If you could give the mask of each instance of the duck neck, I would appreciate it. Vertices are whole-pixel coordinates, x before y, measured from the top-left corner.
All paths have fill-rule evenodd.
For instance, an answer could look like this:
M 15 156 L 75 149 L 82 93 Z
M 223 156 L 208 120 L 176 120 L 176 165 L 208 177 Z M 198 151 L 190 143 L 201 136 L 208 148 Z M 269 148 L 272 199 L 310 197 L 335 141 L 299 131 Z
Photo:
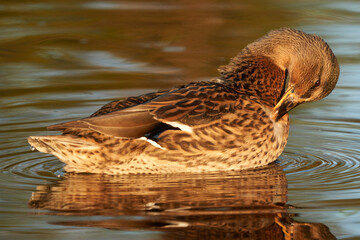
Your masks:
M 247 94 L 255 96 L 265 103 L 274 106 L 278 103 L 285 90 L 285 84 L 287 76 L 286 66 L 288 63 L 284 62 L 281 68 L 271 57 L 260 54 L 254 54 L 249 48 L 245 48 L 239 55 L 232 59 L 229 64 L 219 68 L 221 75 L 221 79 L 229 81 L 237 91 L 245 92 Z

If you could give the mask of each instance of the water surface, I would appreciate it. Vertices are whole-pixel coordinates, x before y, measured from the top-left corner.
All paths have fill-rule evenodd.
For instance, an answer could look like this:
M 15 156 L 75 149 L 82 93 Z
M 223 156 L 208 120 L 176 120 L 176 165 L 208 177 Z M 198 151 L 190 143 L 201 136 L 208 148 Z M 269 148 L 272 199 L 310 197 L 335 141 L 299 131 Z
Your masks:
M 88 1 L 48 0 L 20 1 L 0 1 L 0 206 L 0 238 L 53 239 L 205 239 L 215 235 L 219 239 L 239 238 L 246 239 L 280 239 L 290 232 L 300 240 L 316 235 L 323 239 L 360 239 L 360 162 L 360 80 L 360 3 L 356 1 L 262 1 L 176 1 Z M 341 73 L 339 83 L 331 95 L 322 101 L 301 106 L 291 112 L 291 130 L 287 148 L 276 163 L 264 169 L 217 174 L 128 177 L 124 176 L 72 175 L 64 173 L 62 164 L 55 157 L 31 151 L 26 141 L 26 136 L 47 134 L 44 126 L 88 116 L 102 105 L 111 100 L 144 93 L 192 81 L 204 80 L 217 76 L 217 67 L 225 64 L 247 44 L 269 31 L 284 26 L 292 27 L 322 36 L 331 46 L 340 61 Z

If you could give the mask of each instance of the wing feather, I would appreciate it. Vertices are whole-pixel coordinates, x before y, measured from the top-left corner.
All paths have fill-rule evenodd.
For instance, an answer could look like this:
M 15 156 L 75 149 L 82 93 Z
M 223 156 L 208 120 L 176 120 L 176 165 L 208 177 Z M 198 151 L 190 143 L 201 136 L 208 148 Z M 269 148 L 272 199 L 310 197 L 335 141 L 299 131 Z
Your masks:
M 153 113 L 156 118 L 166 123 L 167 121 L 172 122 L 176 121 L 186 125 L 193 126 L 201 124 L 206 124 L 220 118 L 224 115 L 235 111 L 235 104 L 238 97 L 236 91 L 229 91 L 229 87 L 218 84 L 214 84 L 209 82 L 206 84 L 196 85 L 192 85 L 164 95 L 158 97 L 147 104 L 154 107 L 155 107 Z
M 160 94 L 147 94 L 139 97 L 143 100 L 132 100 L 132 102 L 141 102 L 133 106 L 120 101 L 118 104 L 110 103 L 104 106 L 90 117 L 79 120 L 53 125 L 48 127 L 49 130 L 59 130 L 64 132 L 71 131 L 93 130 L 111 136 L 127 138 L 138 138 L 147 135 L 153 135 L 157 132 L 169 129 L 174 129 L 174 124 L 179 122 L 179 125 L 192 127 L 201 124 L 205 124 L 220 118 L 225 114 L 235 111 L 236 93 L 227 90 L 227 88 L 219 84 L 214 84 L 210 82 L 199 82 L 164 91 Z M 118 111 L 116 105 L 122 106 Z M 169 121 L 168 127 L 164 126 Z

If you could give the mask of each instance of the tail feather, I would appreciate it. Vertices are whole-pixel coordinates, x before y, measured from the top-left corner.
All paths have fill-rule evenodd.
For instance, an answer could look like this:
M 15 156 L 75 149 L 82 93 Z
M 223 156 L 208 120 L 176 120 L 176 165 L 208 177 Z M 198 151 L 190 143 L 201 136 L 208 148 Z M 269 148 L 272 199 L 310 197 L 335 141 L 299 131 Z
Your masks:
M 28 141 L 31 146 L 37 150 L 41 152 L 52 154 L 57 156 L 57 155 L 66 151 L 69 149 L 78 150 L 86 149 L 88 150 L 98 148 L 94 143 L 85 140 L 78 137 L 67 135 L 56 135 L 52 136 L 32 136 L 28 137 Z
M 28 137 L 28 141 L 31 146 L 41 152 L 51 154 L 57 157 L 61 161 L 66 163 L 65 170 L 71 172 L 90 172 L 94 170 L 93 168 L 89 169 L 89 164 L 93 159 L 91 153 L 100 152 L 100 146 L 95 143 L 86 140 L 75 136 L 65 135 L 56 135 L 54 136 L 32 136 Z M 96 164 L 91 164 L 94 165 L 96 168 Z M 96 157 L 95 155 L 95 160 L 97 160 Z

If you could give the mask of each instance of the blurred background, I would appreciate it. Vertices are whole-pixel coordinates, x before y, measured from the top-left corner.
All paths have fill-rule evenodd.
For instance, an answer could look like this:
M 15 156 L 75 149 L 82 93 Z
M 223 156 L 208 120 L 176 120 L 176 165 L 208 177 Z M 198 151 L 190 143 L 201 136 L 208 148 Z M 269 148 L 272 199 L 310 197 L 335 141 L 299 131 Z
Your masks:
M 322 223 L 328 227 L 333 235 L 339 239 L 360 239 L 360 162 L 360 2 L 327 0 L 313 1 L 256 0 L 246 1 L 225 0 L 221 1 L 209 0 L 107 1 L 85 0 L 22 0 L 10 1 L 0 0 L 0 227 L 0 238 L 53 239 L 105 238 L 144 239 L 159 239 L 159 231 L 152 232 L 122 229 L 122 236 L 106 228 L 84 228 L 50 224 L 62 218 L 49 210 L 40 213 L 28 207 L 27 202 L 38 185 L 56 183 L 66 177 L 62 169 L 63 165 L 54 157 L 36 152 L 31 152 L 26 140 L 27 135 L 46 135 L 45 126 L 88 116 L 104 104 L 112 100 L 141 94 L 189 82 L 209 79 L 218 75 L 217 68 L 228 63 L 230 59 L 249 43 L 270 31 L 282 27 L 290 27 L 319 35 L 329 43 L 340 63 L 341 73 L 338 85 L 332 94 L 322 101 L 298 107 L 291 114 L 291 130 L 288 145 L 278 162 L 287 178 L 287 203 L 296 208 L 288 210 L 296 221 Z M 222 185 L 220 180 L 211 184 Z

